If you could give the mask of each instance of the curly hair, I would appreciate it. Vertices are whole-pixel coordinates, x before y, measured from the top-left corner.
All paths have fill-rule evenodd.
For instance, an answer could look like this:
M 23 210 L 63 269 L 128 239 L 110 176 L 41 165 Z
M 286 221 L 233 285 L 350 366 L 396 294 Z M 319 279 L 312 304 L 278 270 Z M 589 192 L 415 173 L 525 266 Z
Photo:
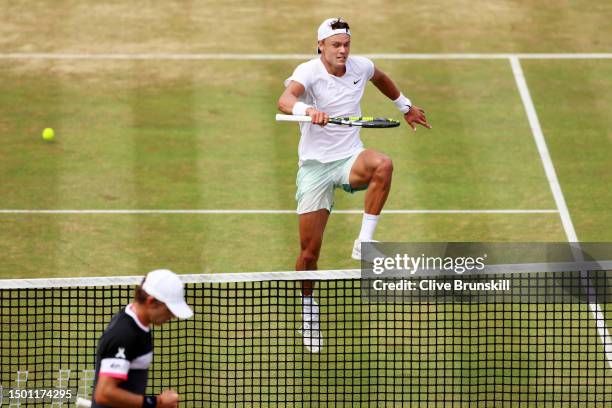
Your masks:
M 350 29 L 350 27 L 348 23 L 341 18 L 340 17 L 338 18 L 330 24 L 330 27 L 335 30 L 338 29 Z

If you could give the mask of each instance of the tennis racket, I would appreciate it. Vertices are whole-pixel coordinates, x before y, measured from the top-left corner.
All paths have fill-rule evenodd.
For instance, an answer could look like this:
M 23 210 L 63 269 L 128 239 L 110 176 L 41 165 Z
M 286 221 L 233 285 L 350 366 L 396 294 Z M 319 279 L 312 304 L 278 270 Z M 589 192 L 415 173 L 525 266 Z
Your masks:
M 75 406 L 78 408 L 90 408 L 91 406 L 91 401 L 81 397 L 77 397 L 75 402 Z
M 391 128 L 400 126 L 400 122 L 394 119 L 378 117 L 329 117 L 329 123 L 338 125 L 362 127 L 365 128 Z M 276 116 L 276 121 L 301 122 L 311 122 L 311 116 L 290 115 L 278 114 Z

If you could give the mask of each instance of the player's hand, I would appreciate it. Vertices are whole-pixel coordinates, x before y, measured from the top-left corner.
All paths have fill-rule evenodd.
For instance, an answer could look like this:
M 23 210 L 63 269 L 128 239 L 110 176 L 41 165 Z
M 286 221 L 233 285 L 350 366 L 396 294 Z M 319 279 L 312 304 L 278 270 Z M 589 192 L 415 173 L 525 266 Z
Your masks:
M 322 126 L 325 126 L 329 121 L 329 117 L 325 112 L 319 111 L 313 108 L 309 108 L 308 110 L 307 108 L 306 114 L 311 117 L 313 125 L 314 124 L 318 124 Z
M 157 408 L 178 408 L 179 396 L 173 389 L 168 389 L 163 392 L 157 396 Z
M 416 124 L 419 124 L 426 128 L 431 129 L 431 125 L 427 121 L 425 115 L 425 111 L 421 108 L 416 106 L 412 106 L 408 112 L 404 116 L 405 119 L 409 126 L 415 131 L 417 131 Z

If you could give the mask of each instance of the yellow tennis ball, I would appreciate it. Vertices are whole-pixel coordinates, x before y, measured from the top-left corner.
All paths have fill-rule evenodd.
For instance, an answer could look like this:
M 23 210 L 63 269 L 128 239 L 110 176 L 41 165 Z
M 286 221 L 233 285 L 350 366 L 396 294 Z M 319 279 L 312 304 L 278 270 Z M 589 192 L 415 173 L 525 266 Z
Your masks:
M 45 140 L 49 141 L 54 139 L 55 135 L 55 133 L 53 129 L 51 128 L 45 128 L 42 133 L 42 138 Z

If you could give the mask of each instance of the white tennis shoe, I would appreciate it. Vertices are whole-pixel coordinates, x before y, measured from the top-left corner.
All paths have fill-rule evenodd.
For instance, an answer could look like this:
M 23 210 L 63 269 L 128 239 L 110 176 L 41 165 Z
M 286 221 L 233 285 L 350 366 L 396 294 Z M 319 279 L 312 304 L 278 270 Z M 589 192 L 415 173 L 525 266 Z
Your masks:
M 362 259 L 362 243 L 366 242 L 371 243 L 375 243 L 380 241 L 372 240 L 364 240 L 356 239 L 353 247 L 352 254 L 352 258 L 361 261 Z M 375 258 L 383 258 L 387 257 L 373 246 L 367 253 L 363 259 L 363 260 L 368 262 L 373 263 Z
M 307 322 L 303 322 L 303 328 L 299 332 L 303 337 L 304 346 L 309 352 L 314 353 L 318 353 L 322 349 L 323 345 L 323 338 L 322 333 L 320 329 L 319 322 Z
M 314 353 L 318 353 L 323 346 L 323 339 L 321 329 L 320 331 L 319 307 L 313 297 L 302 297 L 303 307 L 303 328 L 297 331 L 303 336 L 304 345 L 309 352 Z

